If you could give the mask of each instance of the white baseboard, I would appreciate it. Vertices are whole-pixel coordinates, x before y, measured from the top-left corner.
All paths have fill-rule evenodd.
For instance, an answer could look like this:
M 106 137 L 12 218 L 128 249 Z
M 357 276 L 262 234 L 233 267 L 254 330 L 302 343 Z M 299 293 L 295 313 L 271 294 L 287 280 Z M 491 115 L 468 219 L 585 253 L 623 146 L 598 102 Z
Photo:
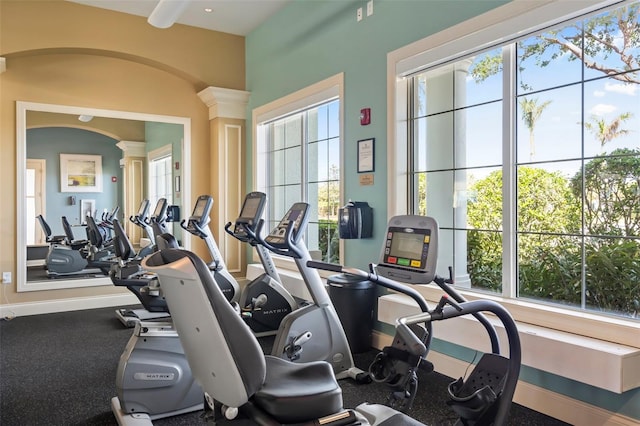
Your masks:
M 36 302 L 6 304 L 0 305 L 0 318 L 9 318 L 33 315 L 62 312 L 90 309 L 114 306 L 131 305 L 138 304 L 139 300 L 132 294 L 116 294 L 109 295 L 60 299 Z
M 606 410 L 568 397 L 519 380 L 514 397 L 514 402 L 531 409 L 573 425 L 596 426 L 626 426 L 639 425 L 636 420 Z M 468 363 L 432 350 L 427 357 L 434 365 L 435 370 L 439 373 L 456 379 L 464 375 L 468 367 Z M 372 345 L 379 349 L 392 344 L 392 336 L 375 331 L 373 333 Z

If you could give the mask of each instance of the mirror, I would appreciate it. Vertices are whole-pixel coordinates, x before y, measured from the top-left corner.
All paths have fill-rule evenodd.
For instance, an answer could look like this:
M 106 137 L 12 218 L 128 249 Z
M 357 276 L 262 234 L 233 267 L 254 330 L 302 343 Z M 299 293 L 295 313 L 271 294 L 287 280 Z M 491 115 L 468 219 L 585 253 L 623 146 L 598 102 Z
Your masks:
M 141 142 L 148 142 L 149 132 L 153 133 L 153 129 L 173 129 L 178 132 L 175 138 L 181 139 L 181 147 L 177 148 L 179 161 L 172 162 L 174 195 L 179 194 L 179 199 L 174 200 L 174 204 L 181 205 L 182 217 L 190 211 L 190 199 L 191 177 L 185 170 L 190 170 L 191 131 L 189 118 L 141 113 L 26 102 L 18 101 L 16 110 L 17 154 L 17 254 L 17 288 L 19 292 L 83 287 L 112 284 L 108 277 L 77 280 L 62 277 L 54 279 L 46 277 L 27 280 L 27 250 L 28 232 L 34 232 L 31 218 L 28 214 L 35 209 L 27 200 L 30 190 L 33 186 L 32 177 L 27 178 L 27 161 L 29 150 L 27 132 L 30 128 L 47 127 L 46 122 L 52 120 L 45 114 L 56 114 L 57 126 L 72 131 L 83 132 L 87 135 L 95 133 L 98 137 L 118 143 L 118 135 L 101 129 L 100 122 L 112 121 L 109 127 L 116 128 L 127 120 L 135 122 L 144 127 L 141 141 L 123 141 L 120 145 Z M 47 193 L 45 203 L 65 204 L 66 212 L 73 212 L 68 219 L 75 225 L 81 225 L 81 205 L 96 210 L 98 219 L 104 210 L 115 208 L 106 204 L 123 203 L 127 189 L 132 182 L 125 183 L 117 176 L 123 173 L 113 173 L 122 165 L 118 159 L 118 165 L 112 164 L 115 160 L 114 155 L 106 155 L 104 169 L 116 182 L 108 191 L 97 192 L 97 188 L 87 188 L 94 193 L 87 193 L 86 198 L 82 192 L 62 192 L 64 167 L 61 167 L 61 175 L 55 177 L 55 182 L 48 182 L 54 178 L 50 173 L 45 183 Z M 120 205 L 120 217 L 124 221 L 138 210 L 138 205 Z M 56 222 L 56 229 L 61 230 L 61 226 L 57 226 L 62 218 L 56 216 L 56 208 L 47 209 L 47 222 Z M 93 117 L 96 123 L 77 121 L 80 115 Z M 189 235 L 183 235 L 182 246 L 189 249 L 191 245 Z M 177 221 L 174 225 L 175 236 L 179 236 L 182 231 Z M 81 234 L 74 232 L 74 236 L 79 239 L 84 238 L 84 229 Z M 152 152 L 167 150 L 166 146 L 152 149 Z M 103 206 L 95 201 L 98 196 L 103 197 Z M 56 153 L 49 161 L 59 161 Z M 123 149 L 119 154 L 122 159 L 126 155 Z M 41 233 L 39 225 L 34 231 Z M 179 169 L 175 169 L 176 163 Z M 148 187 L 146 183 L 142 187 Z

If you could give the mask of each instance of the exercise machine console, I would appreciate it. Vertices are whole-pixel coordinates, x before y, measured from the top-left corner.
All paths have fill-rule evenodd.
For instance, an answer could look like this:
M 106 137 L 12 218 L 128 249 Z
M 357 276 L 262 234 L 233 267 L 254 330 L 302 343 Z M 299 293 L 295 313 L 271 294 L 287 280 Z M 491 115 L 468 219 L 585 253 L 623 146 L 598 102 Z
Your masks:
M 304 301 L 298 302 L 283 286 L 275 265 L 268 249 L 261 245 L 255 234 L 259 222 L 262 217 L 266 203 L 266 194 L 259 192 L 250 192 L 245 197 L 240 214 L 233 224 L 229 222 L 225 227 L 226 232 L 238 240 L 249 244 L 255 248 L 265 272 L 248 283 L 242 289 L 239 300 L 242 317 L 252 330 L 255 335 L 259 337 L 276 334 L 283 318 L 296 309 Z
M 208 265 L 213 275 L 214 279 L 221 289 L 229 302 L 237 302 L 239 297 L 239 286 L 236 280 L 228 271 L 225 263 L 211 232 L 209 225 L 210 221 L 210 214 L 213 204 L 213 198 L 208 195 L 202 195 L 197 198 L 192 214 L 187 220 L 183 220 L 180 225 L 186 231 L 203 239 L 207 247 L 212 260 Z

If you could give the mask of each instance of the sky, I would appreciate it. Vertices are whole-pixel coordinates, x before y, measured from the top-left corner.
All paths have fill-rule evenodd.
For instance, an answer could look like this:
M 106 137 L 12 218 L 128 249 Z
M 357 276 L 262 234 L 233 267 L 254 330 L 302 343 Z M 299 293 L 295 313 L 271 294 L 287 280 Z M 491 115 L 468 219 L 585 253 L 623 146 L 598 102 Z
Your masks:
M 517 159 L 519 163 L 535 162 L 537 167 L 560 171 L 567 177 L 573 176 L 578 170 L 581 156 L 591 157 L 622 148 L 640 149 L 640 105 L 639 90 L 640 75 L 634 74 L 635 83 L 624 83 L 599 71 L 586 68 L 580 60 L 569 61 L 569 53 L 552 58 L 550 49 L 543 57 L 525 59 L 517 76 L 518 94 L 537 101 L 538 105 L 549 102 L 536 123 L 534 130 L 534 153 L 530 152 L 530 133 L 519 113 L 516 121 Z M 501 115 L 502 101 L 502 73 L 498 73 L 478 83 L 468 74 L 465 80 L 465 95 L 461 96 L 458 88 L 457 101 L 471 107 L 457 113 L 456 132 L 460 134 L 461 113 L 466 123 L 466 167 L 497 165 L 501 164 L 502 150 L 501 144 L 502 132 Z M 617 138 L 602 147 L 594 135 L 582 127 L 583 115 L 586 122 L 602 119 L 607 123 L 624 113 L 631 113 L 630 118 L 623 122 L 622 129 L 629 130 L 628 134 Z M 622 65 L 619 54 L 608 55 L 600 54 L 591 58 L 596 63 L 611 68 L 621 69 Z M 418 133 L 428 132 L 427 127 L 438 128 L 440 121 L 450 120 L 454 113 L 448 113 L 449 117 L 434 117 L 420 123 Z M 422 154 L 426 157 L 430 156 L 429 167 L 439 169 L 448 168 L 446 163 L 434 162 L 433 157 L 438 155 L 430 141 L 429 152 Z M 546 34 L 566 40 L 577 33 L 576 28 L 564 26 L 557 34 Z M 615 46 L 620 48 L 622 41 L 621 32 L 617 29 L 612 41 Z M 475 170 L 470 173 L 479 179 L 492 170 Z M 498 54 L 500 49 L 477 55 L 476 60 L 488 55 Z M 640 53 L 640 42 L 631 52 L 637 57 Z M 544 67 L 536 63 L 537 59 L 549 61 Z M 526 39 L 521 42 L 526 45 L 531 43 L 532 39 Z M 450 144 L 451 137 L 444 134 L 444 138 Z M 426 158 L 420 167 L 426 167 Z M 528 88 L 523 91 L 521 83 Z M 435 107 L 429 104 L 429 111 Z

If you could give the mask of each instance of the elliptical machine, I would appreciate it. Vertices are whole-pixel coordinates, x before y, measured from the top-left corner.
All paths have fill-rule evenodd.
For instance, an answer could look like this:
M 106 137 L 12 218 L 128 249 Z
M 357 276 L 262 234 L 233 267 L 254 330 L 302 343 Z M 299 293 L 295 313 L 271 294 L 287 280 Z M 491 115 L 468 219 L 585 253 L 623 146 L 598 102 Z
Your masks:
M 455 426 L 505 425 L 518 380 L 521 363 L 521 347 L 516 325 L 506 309 L 493 301 L 483 300 L 468 301 L 450 285 L 453 281 L 450 267 L 448 279 L 436 275 L 438 248 L 438 224 L 432 217 L 404 215 L 390 218 L 378 265 L 371 264 L 369 272 L 311 260 L 308 266 L 334 272 L 350 274 L 411 297 L 420 307 L 421 313 L 400 318 L 396 322 L 396 333 L 391 346 L 383 348 L 372 363 L 369 369 L 374 381 L 387 384 L 392 390 L 389 399 L 391 406 L 405 412 L 410 409 L 418 389 L 417 369 L 422 368 L 432 371 L 433 367 L 426 359 L 431 342 L 433 322 L 471 314 L 486 328 L 493 352 L 484 354 L 466 379 L 460 378 L 451 383 L 447 389 L 449 397 L 447 403 L 459 417 Z M 445 293 L 433 310 L 429 308 L 420 293 L 404 284 L 428 284 L 434 281 Z M 396 410 L 385 406 L 362 404 L 356 410 L 375 425 L 397 414 Z M 488 320 L 482 312 L 490 312 L 496 315 L 504 325 L 509 344 L 508 357 L 501 355 L 499 340 L 494 326 Z
M 254 247 L 263 266 L 265 272 L 244 286 L 238 302 L 241 309 L 241 314 L 243 318 L 257 337 L 272 335 L 276 334 L 280 324 L 287 315 L 306 302 L 297 301 L 283 286 L 275 265 L 268 250 L 247 232 L 255 233 L 258 222 L 262 217 L 266 201 L 266 194 L 259 192 L 251 192 L 246 195 L 239 216 L 233 225 L 230 221 L 225 227 L 225 231 L 233 237 Z
M 239 286 L 235 278 L 228 272 L 227 268 L 209 227 L 210 219 L 210 212 L 213 205 L 213 200 L 211 196 L 207 195 L 200 195 L 196 201 L 192 214 L 188 220 L 183 220 L 180 225 L 184 229 L 188 232 L 204 240 L 212 259 L 208 265 L 214 279 L 229 302 L 233 303 L 238 301 L 239 295 Z

